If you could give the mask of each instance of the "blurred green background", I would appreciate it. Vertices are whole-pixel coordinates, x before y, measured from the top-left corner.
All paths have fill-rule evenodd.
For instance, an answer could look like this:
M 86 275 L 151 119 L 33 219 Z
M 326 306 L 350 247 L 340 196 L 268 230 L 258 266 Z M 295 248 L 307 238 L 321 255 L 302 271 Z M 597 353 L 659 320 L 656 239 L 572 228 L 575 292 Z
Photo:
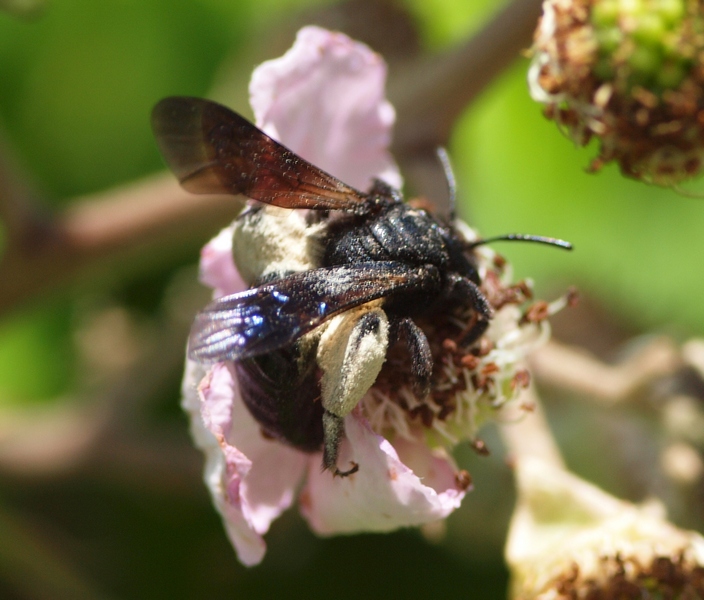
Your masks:
M 194 449 L 183 458 L 189 466 L 181 472 L 179 455 L 160 461 L 119 462 L 124 456 L 108 437 L 100 450 L 113 458 L 35 471 L 5 457 L 0 475 L 0 597 L 216 598 L 315 597 L 337 598 L 444 597 L 504 598 L 507 575 L 500 555 L 510 507 L 510 475 L 498 451 L 485 460 L 468 453 L 457 458 L 473 473 L 477 489 L 447 524 L 447 536 L 437 543 L 432 531 L 318 540 L 293 510 L 273 526 L 265 563 L 249 571 L 238 564 L 199 478 L 200 459 Z M 30 20 L 0 12 L 0 131 L 49 207 L 60 208 L 76 199 L 163 169 L 148 125 L 151 107 L 168 94 L 207 96 L 216 84 L 238 89 L 232 103 L 245 103 L 248 75 L 281 22 L 323 5 L 307 0 L 54 0 Z M 551 297 L 572 283 L 626 332 L 666 332 L 681 340 L 703 333 L 701 258 L 704 252 L 704 203 L 672 192 L 623 179 L 612 166 L 595 176 L 583 172 L 593 151 L 574 148 L 529 98 L 524 77 L 528 60 L 520 59 L 468 109 L 453 137 L 450 150 L 459 179 L 461 212 L 486 235 L 521 232 L 559 236 L 575 243 L 571 254 L 525 245 L 501 248 L 520 275 L 534 278 L 538 296 Z M 43 411 L 98 403 L 91 391 L 89 343 L 101 323 L 117 323 L 148 346 L 174 293 L 195 280 L 196 246 L 171 259 L 160 260 L 159 269 L 64 290 L 13 311 L 0 322 L 0 451 L 14 435 L 13 423 Z M 405 0 L 399 3 L 412 15 L 425 48 L 437 52 L 464 39 L 497 8 L 491 0 Z M 143 392 L 148 401 L 122 418 L 125 428 L 166 447 L 187 447 L 187 424 L 178 407 L 180 372 L 177 365 L 162 377 L 158 389 Z M 273 57 L 287 46 L 272 38 Z M 123 348 L 102 350 L 117 361 Z

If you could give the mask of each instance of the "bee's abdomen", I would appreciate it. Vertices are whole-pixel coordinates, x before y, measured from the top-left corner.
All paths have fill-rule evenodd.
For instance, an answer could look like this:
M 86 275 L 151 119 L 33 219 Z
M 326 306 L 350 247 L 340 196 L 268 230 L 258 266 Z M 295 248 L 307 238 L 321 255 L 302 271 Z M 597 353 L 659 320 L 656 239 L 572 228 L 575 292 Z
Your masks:
M 257 357 L 234 362 L 242 398 L 249 411 L 267 435 L 305 452 L 315 452 L 321 449 L 323 441 L 322 416 L 322 405 L 319 400 L 320 390 L 314 363 L 306 360 L 301 361 L 298 346 L 294 345 Z

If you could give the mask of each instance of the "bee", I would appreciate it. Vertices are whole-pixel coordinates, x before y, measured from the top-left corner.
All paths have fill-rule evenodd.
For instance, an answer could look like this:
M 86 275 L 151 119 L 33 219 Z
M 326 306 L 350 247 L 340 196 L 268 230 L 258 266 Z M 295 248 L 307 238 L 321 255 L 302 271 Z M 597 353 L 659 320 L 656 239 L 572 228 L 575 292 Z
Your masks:
M 408 349 L 414 393 L 421 399 L 430 394 L 433 360 L 429 340 L 413 319 L 463 310 L 474 316 L 461 342 L 468 347 L 483 335 L 492 317 L 492 307 L 482 291 L 474 247 L 496 239 L 525 239 L 570 248 L 568 242 L 537 236 L 511 235 L 469 242 L 450 221 L 405 203 L 400 191 L 377 179 L 366 194 L 348 185 L 296 155 L 230 109 L 202 98 L 170 97 L 156 104 L 152 116 L 153 131 L 165 160 L 186 190 L 194 193 L 243 195 L 260 203 L 243 211 L 235 223 L 234 258 L 251 289 L 217 299 L 197 314 L 190 333 L 188 356 L 201 364 L 233 360 L 242 399 L 265 434 L 306 452 L 323 452 L 322 467 L 337 476 L 349 476 L 360 468 L 354 461 L 346 471 L 338 468 L 339 447 L 344 435 L 344 420 L 375 382 L 390 347 L 403 338 Z M 287 219 L 292 209 L 308 209 L 305 221 Z

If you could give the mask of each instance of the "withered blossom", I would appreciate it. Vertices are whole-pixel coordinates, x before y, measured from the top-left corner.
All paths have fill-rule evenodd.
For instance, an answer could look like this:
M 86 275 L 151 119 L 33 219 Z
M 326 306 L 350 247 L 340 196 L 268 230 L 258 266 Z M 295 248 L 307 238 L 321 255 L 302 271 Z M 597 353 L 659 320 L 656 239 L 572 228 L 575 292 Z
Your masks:
M 701 173 L 704 156 L 704 12 L 700 0 L 545 0 L 541 19 L 534 39 L 532 64 L 528 74 L 531 97 L 545 105 L 545 111 L 576 144 L 582 146 L 595 139 L 599 148 L 589 170 L 596 171 L 609 162 L 616 162 L 624 175 L 659 185 L 674 186 Z
M 649 599 L 696 600 L 704 598 L 704 538 L 698 533 L 679 529 L 667 521 L 659 504 L 637 506 L 613 497 L 587 482 L 560 468 L 531 457 L 517 459 L 515 466 L 517 478 L 518 500 L 510 528 L 506 554 L 512 577 L 511 596 L 512 600 L 645 600 Z

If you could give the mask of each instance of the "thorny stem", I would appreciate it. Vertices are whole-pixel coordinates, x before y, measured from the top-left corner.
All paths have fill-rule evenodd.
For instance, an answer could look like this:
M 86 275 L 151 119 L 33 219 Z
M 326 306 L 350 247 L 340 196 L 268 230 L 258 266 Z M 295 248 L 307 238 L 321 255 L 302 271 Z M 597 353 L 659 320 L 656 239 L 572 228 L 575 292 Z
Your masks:
M 604 363 L 580 348 L 571 347 L 554 340 L 533 352 L 529 359 L 531 372 L 539 384 L 543 381 L 548 385 L 583 394 L 591 400 L 608 404 L 617 404 L 638 398 L 644 388 L 663 377 L 673 377 L 686 366 L 697 368 L 700 357 L 704 355 L 696 341 L 690 342 L 680 349 L 669 338 L 659 337 L 651 340 L 618 364 L 612 365 Z M 513 459 L 528 457 L 539 458 L 545 463 L 565 468 L 558 448 L 550 430 L 534 387 L 524 392 L 522 405 L 532 407 L 529 413 L 501 427 L 501 435 Z
M 88 197 L 76 202 L 65 212 L 41 217 L 30 212 L 30 220 L 14 220 L 7 211 L 22 198 L 0 198 L 4 211 L 5 225 L 12 228 L 0 260 L 0 315 L 24 303 L 72 283 L 91 280 L 116 269 L 125 271 L 148 267 L 159 261 L 170 251 L 183 253 L 193 250 L 237 213 L 237 206 L 229 197 L 195 197 L 181 190 L 169 174 L 136 182 L 124 188 Z M 397 105 L 398 121 L 394 151 L 416 192 L 438 199 L 446 197 L 446 183 L 436 156 L 436 147 L 446 144 L 453 126 L 463 110 L 528 44 L 539 13 L 540 0 L 513 0 L 475 36 L 458 48 L 422 61 L 413 61 L 405 75 L 390 83 L 390 95 Z M 7 164 L 0 153 L 0 175 L 7 172 Z M 3 184 L 2 195 L 7 194 L 12 188 Z

